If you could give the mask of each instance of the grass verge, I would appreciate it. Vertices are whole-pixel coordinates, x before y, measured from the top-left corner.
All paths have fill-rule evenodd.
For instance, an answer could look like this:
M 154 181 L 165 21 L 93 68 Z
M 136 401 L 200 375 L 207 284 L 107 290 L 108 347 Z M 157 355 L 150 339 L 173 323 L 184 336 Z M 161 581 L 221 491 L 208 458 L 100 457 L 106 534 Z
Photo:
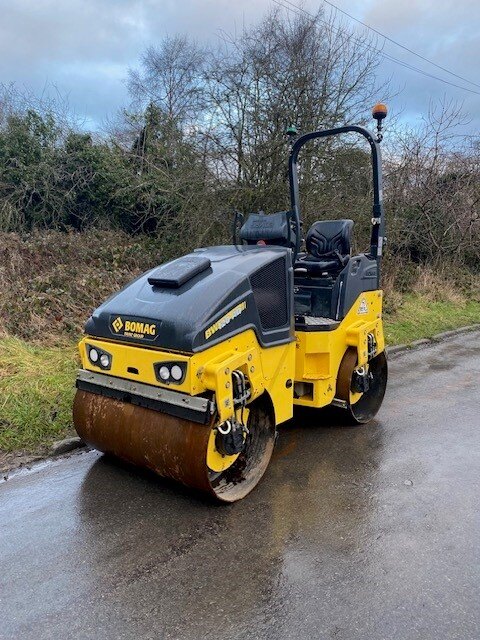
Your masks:
M 77 366 L 75 345 L 70 342 L 54 346 L 35 345 L 14 337 L 0 338 L 0 452 L 22 451 L 27 452 L 36 452 L 44 450 L 53 442 L 72 432 L 71 409 L 74 392 L 74 379 Z M 385 328 L 388 344 L 409 343 L 419 338 L 430 337 L 442 331 L 480 322 L 480 302 L 463 302 L 427 301 L 419 295 L 409 295 L 404 298 L 395 311 L 385 316 Z
M 71 410 L 74 392 L 75 371 L 77 367 L 75 346 L 71 342 L 55 346 L 45 346 L 33 345 L 15 337 L 2 337 L 0 343 L 0 452 L 19 450 L 31 452 L 48 447 L 52 442 L 61 438 L 72 430 Z
M 423 297 L 415 294 L 411 294 L 404 297 L 401 303 L 395 311 L 385 317 L 385 332 L 388 345 L 403 344 L 408 344 L 418 339 L 431 337 L 440 332 L 474 324 L 480 323 L 480 302 L 474 301 L 453 302 L 449 301 L 428 301 Z

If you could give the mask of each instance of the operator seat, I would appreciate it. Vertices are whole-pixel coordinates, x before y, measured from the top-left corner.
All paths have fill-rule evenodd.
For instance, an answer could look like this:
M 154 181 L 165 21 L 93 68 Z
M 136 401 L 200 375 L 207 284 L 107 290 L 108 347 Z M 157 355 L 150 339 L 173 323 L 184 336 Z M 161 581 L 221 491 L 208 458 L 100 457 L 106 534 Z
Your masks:
M 319 277 L 325 274 L 336 274 L 345 266 L 351 256 L 351 238 L 354 221 L 347 219 L 329 220 L 315 222 L 308 231 L 306 238 L 306 245 L 307 253 L 298 259 L 295 263 L 295 273 L 306 273 L 314 277 Z

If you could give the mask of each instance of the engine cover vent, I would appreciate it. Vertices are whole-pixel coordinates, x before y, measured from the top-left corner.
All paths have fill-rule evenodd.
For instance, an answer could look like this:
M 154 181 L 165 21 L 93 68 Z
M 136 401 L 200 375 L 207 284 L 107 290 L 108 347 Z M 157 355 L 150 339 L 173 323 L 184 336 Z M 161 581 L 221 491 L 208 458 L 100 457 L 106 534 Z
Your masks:
M 259 270 L 250 277 L 251 286 L 263 330 L 279 328 L 289 324 L 287 290 L 287 278 L 286 261 L 285 256 L 272 261 L 271 263 Z

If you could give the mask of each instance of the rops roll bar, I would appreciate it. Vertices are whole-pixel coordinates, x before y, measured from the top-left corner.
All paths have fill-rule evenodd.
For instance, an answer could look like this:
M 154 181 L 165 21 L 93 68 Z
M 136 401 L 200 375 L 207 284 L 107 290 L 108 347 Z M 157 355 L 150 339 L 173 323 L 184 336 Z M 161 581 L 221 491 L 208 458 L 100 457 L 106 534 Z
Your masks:
M 380 279 L 380 265 L 384 240 L 385 225 L 383 205 L 381 158 L 380 143 L 382 138 L 381 129 L 381 122 L 386 115 L 386 107 L 382 105 L 376 105 L 373 110 L 373 117 L 377 119 L 377 139 L 365 128 L 355 125 L 350 125 L 327 130 L 310 132 L 299 137 L 293 142 L 289 158 L 289 181 L 292 219 L 295 233 L 294 259 L 299 254 L 301 242 L 301 215 L 297 163 L 300 150 L 308 142 L 315 139 L 329 137 L 349 133 L 360 133 L 370 144 L 373 179 L 373 193 L 372 228 L 369 254 L 377 263 L 378 279 Z M 294 132 L 293 128 L 286 133 Z

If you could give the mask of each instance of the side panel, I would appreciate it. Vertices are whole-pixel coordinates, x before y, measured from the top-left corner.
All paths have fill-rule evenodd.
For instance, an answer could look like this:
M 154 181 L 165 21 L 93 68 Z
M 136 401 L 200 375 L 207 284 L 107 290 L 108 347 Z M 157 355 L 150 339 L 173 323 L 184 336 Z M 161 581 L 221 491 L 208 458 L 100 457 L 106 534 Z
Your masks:
M 338 278 L 333 290 L 331 312 L 331 317 L 337 319 L 342 319 L 347 315 L 362 292 L 377 290 L 378 268 L 377 261 L 371 259 L 364 254 L 351 257 L 347 265 Z
M 353 347 L 357 349 L 358 365 L 367 363 L 367 337 L 370 332 L 374 335 L 377 345 L 377 353 L 383 352 L 385 346 L 382 319 L 382 291 L 366 291 L 359 295 L 355 302 L 337 329 L 330 331 L 306 332 L 296 331 L 297 348 L 296 352 L 295 383 L 308 383 L 308 388 L 312 391 L 294 400 L 294 404 L 319 408 L 330 404 L 335 396 L 337 373 L 342 359 L 347 347 Z

